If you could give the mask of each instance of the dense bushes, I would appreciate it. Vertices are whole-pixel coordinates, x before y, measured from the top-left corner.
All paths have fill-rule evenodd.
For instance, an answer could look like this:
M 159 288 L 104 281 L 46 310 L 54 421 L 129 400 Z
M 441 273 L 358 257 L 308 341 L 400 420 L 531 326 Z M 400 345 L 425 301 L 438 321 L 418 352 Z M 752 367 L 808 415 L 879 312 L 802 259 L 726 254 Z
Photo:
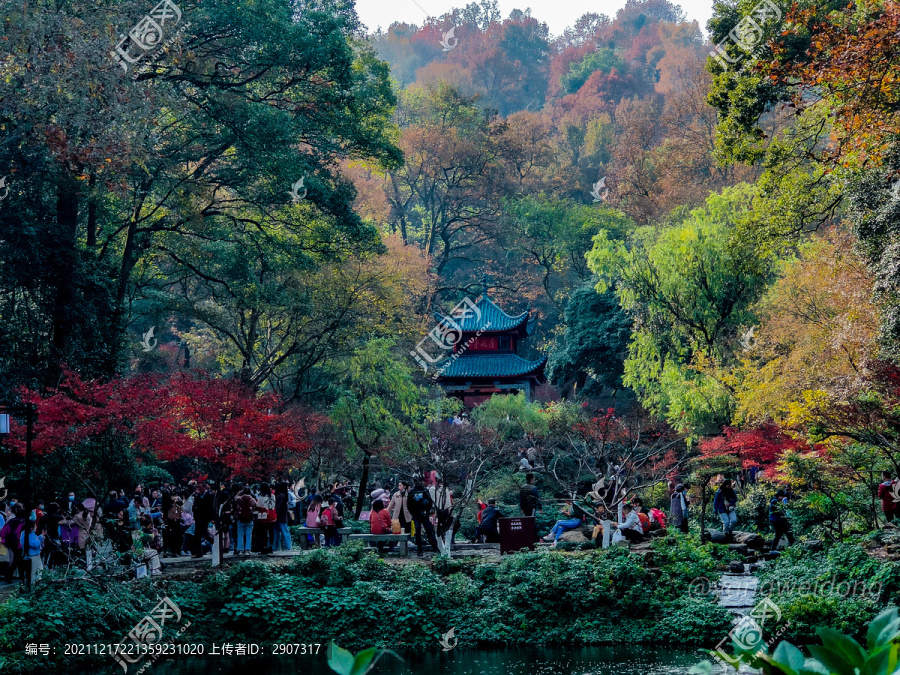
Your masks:
M 714 644 L 729 632 L 732 616 L 710 598 L 690 598 L 690 583 L 703 576 L 714 582 L 722 563 L 733 555 L 725 546 L 697 546 L 695 538 L 678 535 L 652 542 L 653 567 L 624 547 L 569 554 L 546 550 L 503 557 L 499 562 L 474 559 L 437 559 L 431 564 L 390 564 L 355 543 L 335 550 L 317 550 L 276 567 L 255 560 L 232 565 L 198 583 L 169 580 L 110 585 L 106 590 L 94 585 L 69 585 L 41 582 L 31 596 L 14 597 L 0 606 L 0 663 L 7 672 L 42 666 L 55 672 L 72 664 L 25 657 L 22 648 L 23 638 L 40 643 L 119 641 L 164 594 L 173 599 L 193 623 L 183 639 L 193 642 L 324 642 L 333 639 L 348 647 L 430 648 L 452 626 L 461 645 L 570 645 L 627 642 Z M 790 549 L 761 574 L 760 589 L 774 600 L 790 625 L 783 638 L 804 642 L 813 638 L 813 628 L 824 625 L 855 635 L 886 603 L 900 598 L 900 573 L 896 564 L 874 560 L 856 545 L 835 545 L 819 553 L 801 545 Z M 829 581 L 839 587 L 833 595 L 814 592 Z M 857 596 L 845 597 L 843 584 L 856 585 Z M 861 594 L 867 588 L 877 593 Z
M 896 563 L 879 561 L 868 555 L 858 546 L 850 544 L 836 544 L 821 551 L 815 551 L 801 545 L 787 549 L 777 560 L 765 567 L 760 577 L 759 593 L 767 594 L 781 610 L 784 624 L 790 623 L 782 637 L 793 642 L 803 643 L 816 640 L 816 627 L 827 626 L 858 638 L 863 637 L 865 626 L 886 604 L 895 603 L 900 599 L 900 568 Z
M 28 598 L 12 599 L 0 607 L 0 656 L 7 671 L 43 665 L 58 672 L 62 663 L 22 657 L 22 638 L 58 645 L 67 642 L 107 642 L 121 639 L 162 596 L 169 595 L 193 623 L 183 638 L 192 642 L 325 642 L 334 638 L 346 647 L 381 646 L 416 648 L 435 646 L 437 638 L 453 626 L 461 645 L 580 644 L 623 641 L 668 642 L 683 640 L 689 628 L 693 639 L 719 636 L 728 624 L 727 614 L 710 602 L 693 603 L 681 599 L 694 576 L 716 576 L 716 558 L 689 539 L 679 537 L 656 545 L 658 558 L 667 561 L 664 573 L 646 568 L 640 557 L 623 548 L 573 554 L 545 551 L 504 557 L 499 563 L 470 560 L 437 560 L 431 567 L 419 564 L 390 565 L 357 545 L 346 545 L 334 551 L 316 550 L 277 568 L 255 560 L 232 565 L 198 583 L 182 581 L 138 582 L 102 590 L 95 586 L 66 587 L 44 583 Z

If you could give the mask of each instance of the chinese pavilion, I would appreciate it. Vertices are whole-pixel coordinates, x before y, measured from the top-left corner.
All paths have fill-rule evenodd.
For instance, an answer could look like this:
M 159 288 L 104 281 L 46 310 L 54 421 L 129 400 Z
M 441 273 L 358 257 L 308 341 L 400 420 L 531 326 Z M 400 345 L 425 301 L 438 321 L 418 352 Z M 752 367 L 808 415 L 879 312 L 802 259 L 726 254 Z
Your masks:
M 447 395 L 461 399 L 466 407 L 471 408 L 489 399 L 493 394 L 522 393 L 530 400 L 535 387 L 545 382 L 544 371 L 546 356 L 536 360 L 527 360 L 518 355 L 519 344 L 528 336 L 529 310 L 515 316 L 508 315 L 488 297 L 487 280 L 483 278 L 483 292 L 476 304 L 466 299 L 467 310 L 450 317 L 437 316 L 442 323 L 458 326 L 461 336 L 454 346 L 452 356 L 440 366 L 438 382 Z

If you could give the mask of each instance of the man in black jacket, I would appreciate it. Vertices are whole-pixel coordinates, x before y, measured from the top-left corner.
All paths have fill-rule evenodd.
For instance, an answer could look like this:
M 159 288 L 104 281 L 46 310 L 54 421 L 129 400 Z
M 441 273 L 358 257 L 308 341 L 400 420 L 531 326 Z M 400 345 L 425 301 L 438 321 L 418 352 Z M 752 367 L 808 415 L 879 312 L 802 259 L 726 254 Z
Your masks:
M 529 517 L 534 516 L 536 511 L 541 509 L 541 504 L 538 490 L 534 483 L 535 479 L 533 472 L 526 475 L 526 484 L 520 488 L 520 493 L 519 498 L 521 511 L 524 516 Z
M 496 505 L 496 498 L 489 499 L 487 508 L 483 511 L 481 522 L 476 531 L 472 543 L 477 543 L 483 534 L 485 537 L 485 541 L 489 543 L 495 543 L 499 542 L 499 520 L 502 516 Z
M 429 493 L 425 488 L 421 481 L 417 481 L 407 500 L 407 504 L 415 526 L 415 535 L 417 551 L 420 558 L 424 555 L 424 545 L 422 536 L 423 530 L 426 534 L 428 541 L 433 550 L 437 552 L 437 543 L 433 526 L 430 519 L 431 515 L 434 510 L 434 504 Z
M 194 497 L 193 507 L 192 511 L 195 525 L 195 535 L 193 539 L 192 554 L 192 558 L 198 558 L 202 557 L 202 539 L 211 540 L 208 532 L 210 523 L 212 522 L 215 516 L 215 504 L 213 496 L 209 491 L 209 487 L 206 481 L 201 481 L 197 487 L 197 492 Z

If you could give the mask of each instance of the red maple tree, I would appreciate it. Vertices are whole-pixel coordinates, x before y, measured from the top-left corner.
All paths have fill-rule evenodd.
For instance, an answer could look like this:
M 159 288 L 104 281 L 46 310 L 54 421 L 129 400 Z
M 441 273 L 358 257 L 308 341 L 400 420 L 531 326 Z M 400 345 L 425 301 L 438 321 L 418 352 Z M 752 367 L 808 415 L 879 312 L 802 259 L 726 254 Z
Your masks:
M 21 401 L 36 406 L 33 449 L 39 456 L 107 435 L 123 438 L 156 459 L 170 461 L 186 458 L 196 460 L 199 467 L 217 481 L 232 475 L 268 479 L 295 466 L 309 456 L 313 439 L 329 421 L 322 415 L 296 407 L 286 408 L 275 394 L 258 395 L 237 379 L 216 377 L 203 373 L 177 374 L 166 380 L 158 375 L 140 375 L 103 382 L 82 380 L 77 373 L 66 370 L 59 386 L 44 393 L 26 389 L 20 392 Z M 23 453 L 25 449 L 25 432 L 16 424 L 9 442 L 14 449 Z
M 746 468 L 756 466 L 765 471 L 776 463 L 784 451 L 810 449 L 805 441 L 791 437 L 775 424 L 766 424 L 755 429 L 739 430 L 729 427 L 724 428 L 722 435 L 701 440 L 700 445 L 701 458 L 705 457 L 711 460 L 726 457 L 733 457 L 739 461 L 739 466 Z

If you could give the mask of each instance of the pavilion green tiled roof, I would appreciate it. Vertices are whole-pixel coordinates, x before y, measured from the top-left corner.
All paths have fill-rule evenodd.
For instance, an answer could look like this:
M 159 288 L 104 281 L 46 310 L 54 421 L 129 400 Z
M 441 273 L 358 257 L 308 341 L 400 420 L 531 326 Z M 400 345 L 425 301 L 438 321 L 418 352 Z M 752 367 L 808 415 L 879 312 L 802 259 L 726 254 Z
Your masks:
M 477 312 L 467 305 L 461 304 L 457 306 L 459 312 L 451 314 L 447 321 L 452 321 L 460 325 L 463 332 L 485 332 L 508 331 L 516 329 L 527 324 L 529 317 L 529 310 L 514 316 L 506 314 L 484 292 L 476 304 Z M 436 315 L 439 320 L 445 319 L 442 315 Z
M 442 373 L 442 378 L 495 377 L 515 377 L 539 372 L 546 363 L 546 356 L 532 362 L 512 353 L 477 355 L 464 354 L 450 363 Z

